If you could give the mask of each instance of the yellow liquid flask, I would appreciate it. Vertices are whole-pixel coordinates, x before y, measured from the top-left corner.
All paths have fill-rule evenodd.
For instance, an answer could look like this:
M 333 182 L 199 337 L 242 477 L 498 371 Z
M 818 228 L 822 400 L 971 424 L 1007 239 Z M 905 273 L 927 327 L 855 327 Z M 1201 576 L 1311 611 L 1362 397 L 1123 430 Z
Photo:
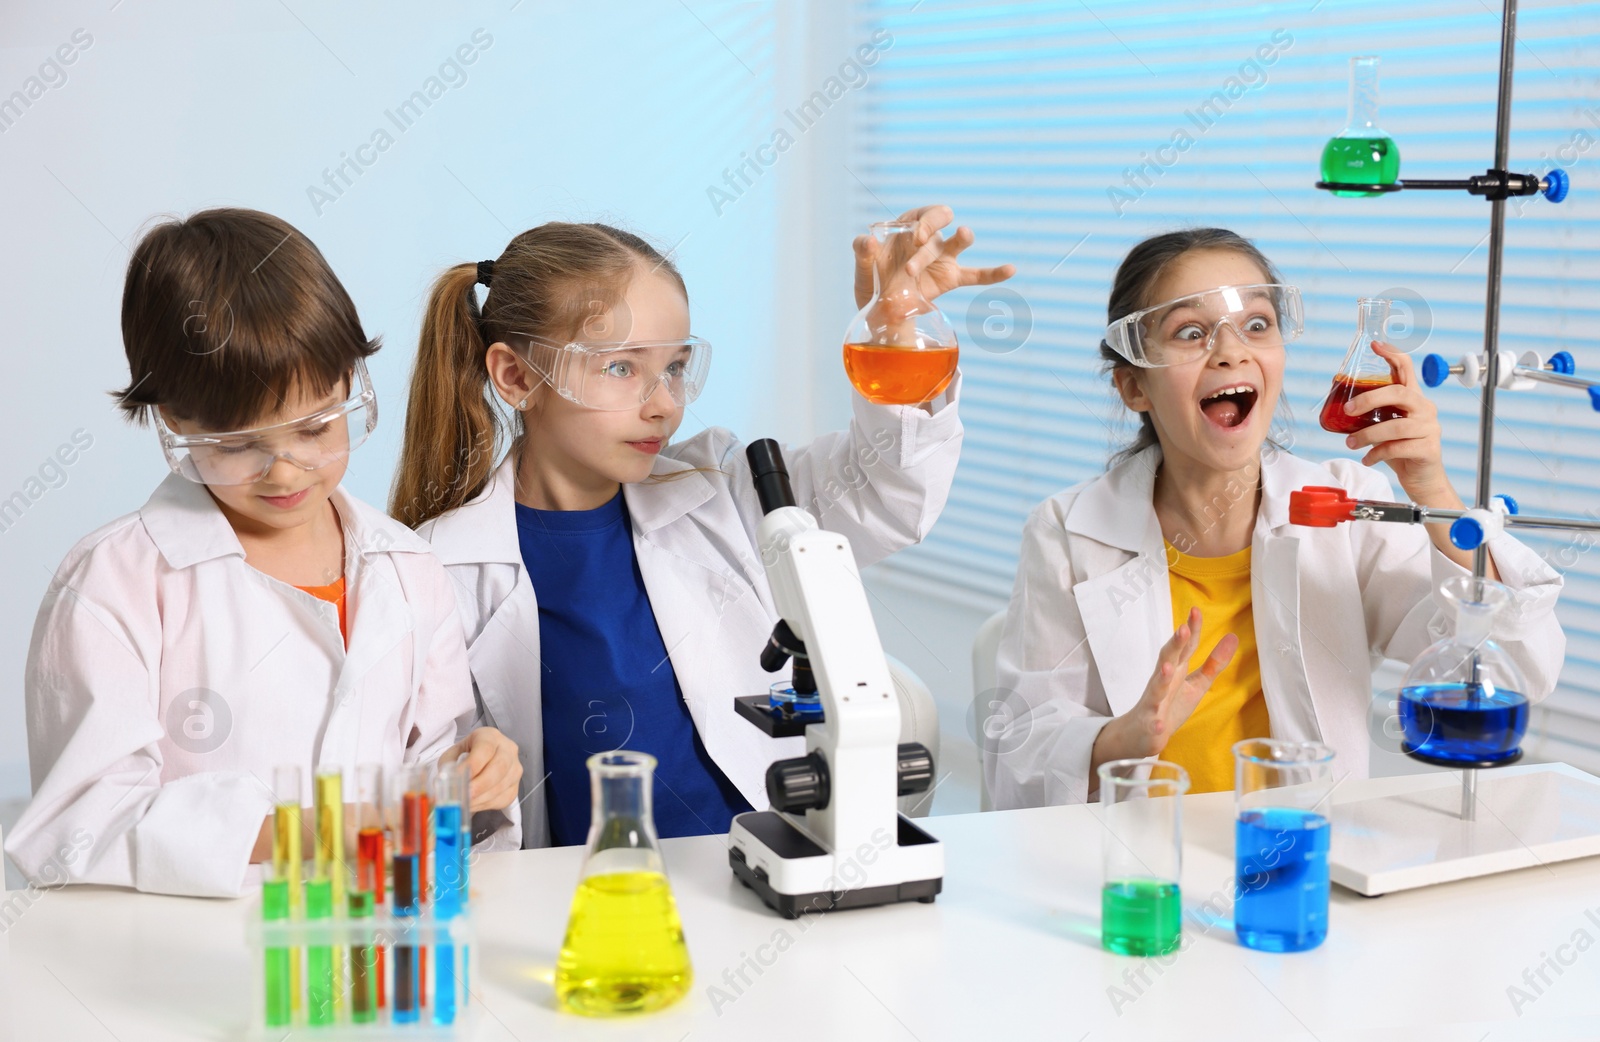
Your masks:
M 590 756 L 592 820 L 586 857 L 556 970 L 555 985 L 558 1000 L 565 1008 L 587 1016 L 609 1016 L 648 1012 L 666 1007 L 687 993 L 693 978 L 682 927 L 660 855 L 652 811 L 651 790 L 656 759 L 646 754 L 619 750 Z

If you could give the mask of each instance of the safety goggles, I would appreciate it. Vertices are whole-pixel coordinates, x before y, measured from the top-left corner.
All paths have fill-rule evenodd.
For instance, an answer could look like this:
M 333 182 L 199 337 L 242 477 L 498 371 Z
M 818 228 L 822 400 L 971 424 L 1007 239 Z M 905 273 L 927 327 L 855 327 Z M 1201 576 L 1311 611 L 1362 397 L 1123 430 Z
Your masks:
M 1151 368 L 1178 365 L 1199 359 L 1214 348 L 1221 330 L 1226 326 L 1243 344 L 1256 349 L 1280 348 L 1301 334 L 1304 323 L 1303 301 L 1297 287 L 1280 284 L 1255 284 L 1226 286 L 1172 300 L 1128 315 L 1107 326 L 1105 344 L 1135 366 Z
M 377 421 L 376 400 L 364 362 L 355 362 L 351 383 L 354 394 L 346 401 L 301 418 L 274 425 L 232 432 L 177 434 L 165 424 L 158 409 L 154 410 L 157 432 L 172 471 L 190 480 L 211 485 L 248 485 L 264 479 L 280 458 L 306 471 L 320 469 L 345 458 L 369 436 Z
M 700 337 L 653 341 L 561 342 L 538 336 L 512 333 L 527 343 L 526 353 L 518 356 L 563 398 L 586 408 L 602 411 L 638 410 L 662 386 L 680 408 L 692 403 L 702 391 L 711 360 L 711 345 Z

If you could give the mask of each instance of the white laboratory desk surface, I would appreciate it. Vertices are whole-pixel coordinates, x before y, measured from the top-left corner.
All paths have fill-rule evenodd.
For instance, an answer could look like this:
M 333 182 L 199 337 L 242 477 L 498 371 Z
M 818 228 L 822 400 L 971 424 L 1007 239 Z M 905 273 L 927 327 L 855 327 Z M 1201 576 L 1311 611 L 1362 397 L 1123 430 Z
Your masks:
M 1096 806 L 1076 806 L 929 818 L 923 824 L 947 846 L 944 890 L 934 905 L 908 904 L 782 920 L 732 877 L 722 836 L 667 840 L 662 847 L 691 950 L 696 980 L 686 999 L 663 1012 L 636 1019 L 590 1020 L 557 1010 L 550 981 L 584 850 L 580 847 L 481 855 L 472 874 L 478 934 L 471 979 L 480 1040 L 874 1040 L 1060 1039 L 1377 1040 L 1492 1042 L 1521 1039 L 1600 1040 L 1600 858 L 1582 858 L 1368 899 L 1334 886 L 1328 937 L 1318 950 L 1282 956 L 1243 949 L 1231 933 L 1232 794 L 1185 796 L 1184 948 L 1162 961 L 1120 957 L 1102 951 L 1098 942 L 1102 829 Z M 0 1034 L 19 1040 L 179 1041 L 246 1037 L 254 993 L 244 934 L 248 902 L 173 898 L 86 887 L 36 892 L 0 938 L 5 996 Z M 1455 773 L 1343 782 L 1333 802 L 1458 784 Z M 1201 909 L 1214 899 L 1220 924 Z M 1496 772 L 1482 772 L 1480 787 L 1493 785 Z

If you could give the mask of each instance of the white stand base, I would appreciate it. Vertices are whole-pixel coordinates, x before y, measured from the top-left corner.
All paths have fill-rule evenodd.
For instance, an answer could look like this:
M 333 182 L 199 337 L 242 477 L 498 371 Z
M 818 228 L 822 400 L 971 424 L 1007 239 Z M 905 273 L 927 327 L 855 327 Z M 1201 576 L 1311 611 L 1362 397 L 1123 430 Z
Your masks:
M 1461 777 L 1458 771 L 1409 779 L 1425 783 L 1394 794 L 1334 804 L 1330 880 L 1358 893 L 1371 896 L 1592 855 L 1600 854 L 1600 779 L 1562 764 L 1538 764 L 1479 771 L 1475 822 L 1460 819 Z

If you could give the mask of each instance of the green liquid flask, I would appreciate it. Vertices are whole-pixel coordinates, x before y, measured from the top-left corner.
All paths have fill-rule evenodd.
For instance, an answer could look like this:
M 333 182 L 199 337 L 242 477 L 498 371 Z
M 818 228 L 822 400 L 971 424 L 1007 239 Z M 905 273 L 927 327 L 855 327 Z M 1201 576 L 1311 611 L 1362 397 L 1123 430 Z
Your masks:
M 1145 957 L 1169 954 L 1178 949 L 1181 939 L 1181 797 L 1190 787 L 1186 771 L 1178 764 L 1148 759 L 1124 759 L 1102 764 L 1098 770 L 1100 811 L 1105 832 L 1103 838 L 1102 947 L 1117 954 Z
M 1177 947 L 1181 936 L 1181 902 L 1179 886 L 1174 883 L 1145 879 L 1107 881 L 1102 892 L 1102 935 L 1104 948 L 1119 954 L 1148 957 L 1170 953 Z
M 1379 57 L 1363 56 L 1350 59 L 1351 75 L 1349 124 L 1340 134 L 1330 139 L 1324 149 L 1321 162 L 1322 181 L 1332 184 L 1369 185 L 1393 185 L 1399 177 L 1400 155 L 1397 144 L 1378 127 L 1378 79 Z M 1380 191 L 1334 189 L 1333 195 L 1349 197 L 1364 197 L 1385 194 Z

